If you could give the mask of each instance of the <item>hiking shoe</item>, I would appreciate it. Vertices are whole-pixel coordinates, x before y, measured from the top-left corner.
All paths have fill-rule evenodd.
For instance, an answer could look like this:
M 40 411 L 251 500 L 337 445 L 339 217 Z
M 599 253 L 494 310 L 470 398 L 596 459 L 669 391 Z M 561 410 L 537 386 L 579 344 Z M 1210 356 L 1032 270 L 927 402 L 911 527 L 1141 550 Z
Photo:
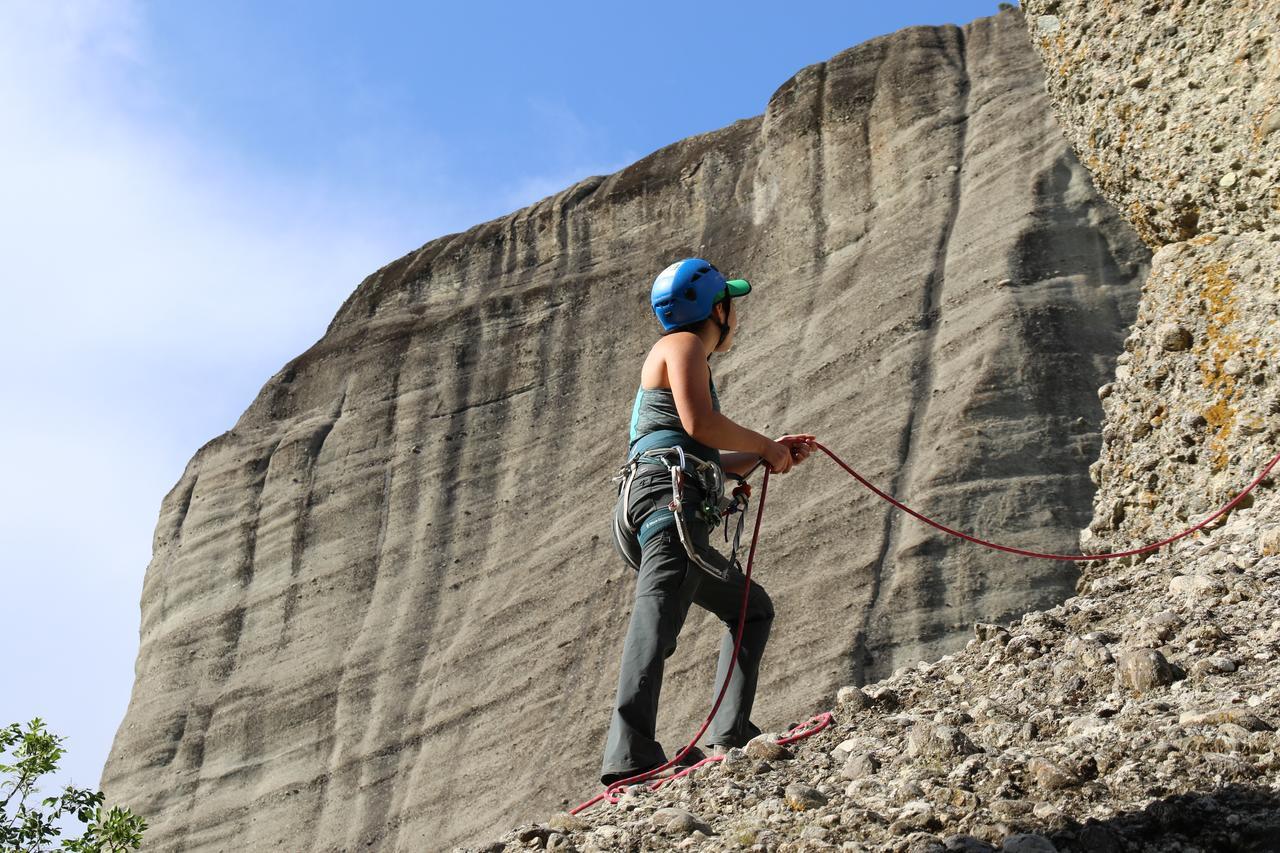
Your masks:
M 675 776 L 687 768 L 705 759 L 708 755 L 695 745 L 678 763 L 651 776 L 647 781 L 654 781 Z M 668 762 L 664 761 L 647 769 L 605 774 L 601 778 L 602 783 L 607 787 L 618 781 L 647 773 L 655 767 L 659 767 Z
M 705 760 L 708 756 L 702 749 L 695 745 L 689 751 L 679 762 L 676 767 L 682 768 L 692 766 L 703 760 Z

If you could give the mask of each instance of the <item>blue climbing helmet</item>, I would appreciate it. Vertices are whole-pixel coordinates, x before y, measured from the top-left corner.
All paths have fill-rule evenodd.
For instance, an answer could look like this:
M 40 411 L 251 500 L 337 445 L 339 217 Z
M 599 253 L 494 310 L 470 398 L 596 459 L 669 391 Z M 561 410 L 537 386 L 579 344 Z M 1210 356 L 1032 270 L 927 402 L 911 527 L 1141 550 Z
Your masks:
M 651 290 L 651 306 L 666 332 L 711 317 L 713 305 L 722 298 L 742 296 L 751 291 L 750 284 L 743 279 L 727 280 L 710 262 L 697 258 L 688 258 L 670 265 L 657 276 Z

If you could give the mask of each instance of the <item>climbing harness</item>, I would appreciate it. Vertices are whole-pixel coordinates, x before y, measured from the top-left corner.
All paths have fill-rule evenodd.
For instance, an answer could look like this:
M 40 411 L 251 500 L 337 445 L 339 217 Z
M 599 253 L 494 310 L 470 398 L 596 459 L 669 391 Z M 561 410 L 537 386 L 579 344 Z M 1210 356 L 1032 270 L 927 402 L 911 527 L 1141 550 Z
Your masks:
M 736 556 L 745 523 L 748 487 L 742 482 L 729 495 L 725 493 L 725 475 L 720 465 L 702 459 L 677 446 L 651 449 L 630 458 L 613 479 L 619 486 L 619 500 L 615 508 L 614 521 L 615 544 L 626 561 L 638 572 L 640 559 L 639 544 L 658 528 L 673 522 L 680 541 L 691 561 L 701 569 L 722 580 L 728 580 L 727 572 L 739 567 Z M 628 515 L 633 481 L 643 465 L 663 465 L 668 469 L 671 483 L 672 497 L 668 503 L 654 506 L 633 524 Z M 727 566 L 722 568 L 705 559 L 699 551 L 689 530 L 687 508 L 711 528 L 715 528 L 731 514 L 738 513 L 739 517 Z M 690 480 L 702 497 L 697 503 L 687 502 L 685 488 Z M 728 542 L 728 526 L 724 533 Z M 740 481 L 745 478 L 729 475 Z
M 1121 552 L 1091 555 L 1065 555 L 1049 554 L 1005 546 L 969 535 L 936 522 L 897 500 L 872 484 L 828 448 L 818 442 L 813 443 L 861 484 L 882 499 L 919 520 L 950 535 L 996 550 L 1036 558 L 1069 561 L 1096 561 L 1131 556 L 1155 550 L 1202 529 L 1233 508 L 1258 486 L 1280 461 L 1280 454 L 1275 455 L 1256 477 L 1229 502 L 1207 518 L 1182 532 L 1146 546 Z M 572 809 L 569 814 L 576 814 L 602 801 L 616 803 L 626 787 L 651 780 L 655 775 L 676 765 L 690 753 L 711 723 L 727 691 L 741 646 L 750 589 L 752 569 L 758 541 L 770 472 L 766 466 L 745 571 L 745 582 L 734 640 L 734 651 L 722 685 L 710 711 L 698 732 L 674 758 L 657 767 L 613 783 L 602 792 Z M 820 732 L 834 721 L 830 712 L 815 716 L 776 742 L 784 744 L 794 742 Z M 650 782 L 649 787 L 654 790 L 703 766 L 724 760 L 724 756 L 710 756 L 670 777 Z M 680 448 L 666 448 L 653 451 L 667 453 Z M 682 464 L 690 455 L 680 453 Z M 677 478 L 673 472 L 673 490 Z M 741 505 L 745 510 L 745 493 Z
M 602 792 L 572 809 L 569 814 L 576 814 L 602 801 L 616 803 L 619 795 L 626 787 L 649 780 L 655 775 L 676 765 L 692 751 L 711 723 L 727 692 L 739 652 L 745 627 L 753 563 L 758 543 L 762 515 L 769 479 L 769 473 L 767 467 L 762 482 L 759 504 L 756 513 L 751 545 L 748 552 L 742 601 L 740 606 L 734 640 L 734 650 L 725 678 L 709 713 L 698 731 L 685 747 L 678 752 L 674 758 L 663 764 L 639 774 L 613 782 Z M 829 725 L 832 719 L 829 713 L 812 719 L 802 732 L 792 731 L 789 735 L 791 740 L 798 740 L 816 733 Z M 697 767 L 723 760 L 724 756 L 711 756 L 678 774 L 684 775 Z M 649 786 L 655 790 L 668 780 L 659 780 Z

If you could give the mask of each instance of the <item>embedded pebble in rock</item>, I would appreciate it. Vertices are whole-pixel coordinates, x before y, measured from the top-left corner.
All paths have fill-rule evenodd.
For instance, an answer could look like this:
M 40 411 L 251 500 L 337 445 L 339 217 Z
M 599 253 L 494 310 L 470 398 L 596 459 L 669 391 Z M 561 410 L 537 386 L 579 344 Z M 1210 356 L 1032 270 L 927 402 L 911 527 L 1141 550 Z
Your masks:
M 1157 334 L 1163 348 L 1169 351 L 1182 351 L 1191 347 L 1192 339 L 1191 333 L 1186 329 L 1175 324 L 1164 324 L 1158 329 Z
M 841 776 L 846 779 L 854 780 L 869 776 L 874 775 L 879 768 L 879 761 L 873 753 L 859 753 L 850 755 L 841 770 Z
M 1197 675 L 1218 674 L 1234 673 L 1237 667 L 1235 661 L 1229 657 L 1221 655 L 1213 655 L 1196 661 L 1192 667 L 1192 672 Z
M 552 833 L 546 838 L 545 849 L 551 851 L 559 851 L 559 853 L 576 853 L 577 849 L 573 843 L 564 835 L 557 833 Z
M 919 723 L 911 729 L 907 742 L 908 754 L 914 758 L 943 762 L 962 757 L 980 751 L 964 733 L 955 727 L 928 723 Z
M 901 705 L 901 699 L 892 687 L 886 684 L 882 684 L 869 687 L 865 690 L 867 696 L 871 699 L 873 705 L 885 711 L 892 711 L 898 709 Z
M 951 835 L 943 839 L 943 849 L 949 853 L 993 853 L 998 849 L 991 844 L 970 835 Z
M 1048 838 L 1037 834 L 1014 834 L 1005 839 L 1001 848 L 1002 853 L 1058 853 L 1058 849 Z
M 989 809 L 992 814 L 1002 818 L 1009 819 L 1025 816 L 1033 810 L 1033 804 L 1025 800 L 1017 799 L 1001 799 L 990 800 Z
M 559 813 L 552 816 L 547 822 L 547 826 L 552 829 L 562 833 L 575 832 L 579 832 L 588 828 L 588 824 L 581 818 L 567 813 Z
M 1268 556 L 1280 554 L 1280 526 L 1274 526 L 1266 529 L 1259 538 L 1258 543 L 1258 549 L 1263 556 Z
M 789 784 L 785 791 L 785 801 L 793 809 L 800 811 L 818 808 L 827 804 L 828 798 L 815 788 L 798 782 Z
M 1138 649 L 1122 652 L 1117 658 L 1118 679 L 1129 689 L 1138 693 L 1148 692 L 1155 688 L 1172 683 L 1176 676 L 1175 671 L 1160 651 L 1147 649 Z
M 1225 708 L 1206 712 L 1187 711 L 1179 715 L 1179 724 L 1185 726 L 1214 725 L 1225 723 L 1238 725 L 1251 732 L 1274 731 L 1274 727 L 1253 713 L 1239 708 Z
M 537 843 L 544 844 L 553 831 L 546 826 L 538 825 L 518 828 L 514 833 L 514 839 L 523 844 Z
M 1198 600 L 1205 599 L 1225 592 L 1225 586 L 1220 579 L 1204 574 L 1195 574 L 1191 575 L 1179 575 L 1170 580 L 1169 589 L 1171 594 L 1180 597 L 1188 603 L 1194 603 Z
M 791 759 L 794 755 L 787 747 L 776 742 L 780 735 L 773 733 L 766 733 L 758 736 L 749 741 L 745 748 L 745 752 L 748 757 L 759 760 L 774 761 Z
M 1067 788 L 1078 784 L 1082 781 L 1077 774 L 1054 762 L 1039 758 L 1034 758 L 1027 764 L 1027 769 L 1040 787 L 1045 789 L 1052 790 Z
M 651 824 L 659 831 L 672 835 L 685 836 L 695 832 L 701 832 L 707 835 L 713 834 L 711 827 L 696 815 L 686 810 L 673 807 L 665 807 L 655 811 L 651 818 Z
M 857 711 L 865 709 L 872 704 L 871 700 L 861 688 L 852 685 L 843 687 L 837 692 L 837 705 L 847 711 Z
M 889 832 L 893 835 L 907 835 L 913 832 L 932 828 L 939 825 L 933 806 L 927 802 L 918 800 L 905 803 L 898 811 L 896 816 L 890 825 Z

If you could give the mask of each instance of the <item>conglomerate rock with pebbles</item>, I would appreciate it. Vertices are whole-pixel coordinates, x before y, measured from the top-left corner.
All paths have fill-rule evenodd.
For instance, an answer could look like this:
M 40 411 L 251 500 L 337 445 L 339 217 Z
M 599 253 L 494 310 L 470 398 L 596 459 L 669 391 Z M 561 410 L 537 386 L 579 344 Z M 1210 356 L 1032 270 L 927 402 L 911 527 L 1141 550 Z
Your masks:
M 620 802 L 509 832 L 487 849 L 634 850 L 722 850 L 1063 851 L 1280 851 L 1280 499 L 1271 475 L 1228 516 L 1152 555 L 1088 564 L 1073 598 L 1004 626 L 979 623 L 964 650 L 840 692 L 834 726 L 790 748 L 788 759 L 760 760 L 741 753 L 656 791 L 634 790 Z M 1173 534 L 1228 500 L 1276 453 L 1280 433 L 1280 132 L 1280 7 L 1272 2 L 1027 0 L 1026 22 L 1048 71 L 1048 89 L 1061 123 L 1100 188 L 1156 251 L 1135 322 L 1112 381 L 1098 390 L 1105 409 L 1102 453 L 1089 471 L 1098 488 L 1093 519 L 1080 541 L 1091 554 L 1122 549 Z
M 1135 324 L 1118 361 L 1115 381 L 1101 388 L 1105 414 L 1102 456 L 1094 466 L 1095 516 L 1081 544 L 1094 553 L 1152 538 L 1183 525 L 1189 516 L 1225 501 L 1235 484 L 1273 454 L 1280 432 L 1280 132 L 1280 4 L 1236 0 L 1090 3 L 1079 0 L 1030 0 L 1025 5 L 1027 25 L 1047 70 L 1046 84 L 1058 118 L 1101 192 L 1128 218 L 1155 253 Z
M 1102 193 L 1124 213 L 1152 249 L 1208 231 L 1246 233 L 1280 229 L 1280 6 L 1271 0 L 1123 0 L 1028 0 L 1023 4 L 1033 41 L 1045 64 L 1048 91 L 1067 134 Z
M 1135 324 L 1118 359 L 1115 380 L 1099 388 L 1105 414 L 1102 454 L 1089 470 L 1097 486 L 1094 518 L 1082 538 L 1082 546 L 1094 553 L 1123 549 L 1132 543 L 1156 540 L 1227 501 L 1248 474 L 1261 468 L 1280 444 L 1280 272 L 1280 242 L 1253 237 L 1207 234 L 1157 250 Z

